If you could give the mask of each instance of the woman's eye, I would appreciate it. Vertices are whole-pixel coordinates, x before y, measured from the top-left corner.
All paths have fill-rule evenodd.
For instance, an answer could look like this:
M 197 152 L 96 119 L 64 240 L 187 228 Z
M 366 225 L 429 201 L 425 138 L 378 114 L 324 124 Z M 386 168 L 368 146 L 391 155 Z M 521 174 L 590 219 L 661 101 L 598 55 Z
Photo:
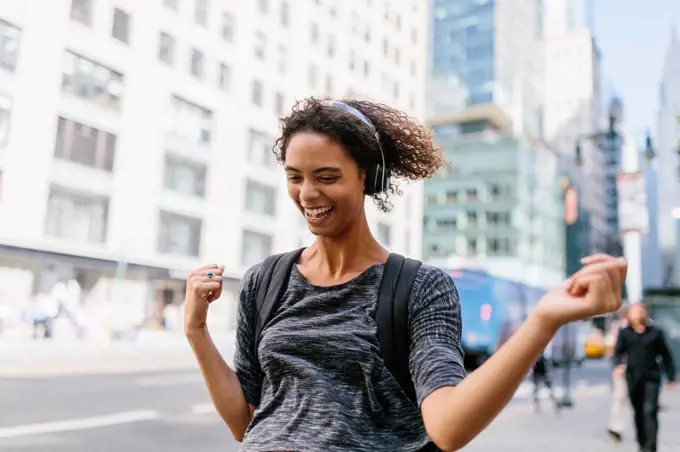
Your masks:
M 322 177 L 318 179 L 323 183 L 332 183 L 336 181 L 337 179 L 337 177 Z
M 297 176 L 291 175 L 287 177 L 287 180 L 292 182 L 296 182 L 300 180 L 300 176 Z

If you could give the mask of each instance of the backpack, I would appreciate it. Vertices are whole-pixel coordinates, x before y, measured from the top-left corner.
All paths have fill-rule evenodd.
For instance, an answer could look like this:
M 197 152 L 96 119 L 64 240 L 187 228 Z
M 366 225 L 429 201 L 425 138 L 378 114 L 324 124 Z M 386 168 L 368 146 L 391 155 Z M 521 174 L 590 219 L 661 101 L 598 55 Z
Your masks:
M 422 262 L 391 253 L 386 263 L 379 291 L 377 306 L 374 319 L 377 325 L 377 332 L 381 356 L 387 368 L 411 401 L 416 402 L 416 394 L 409 368 L 410 336 L 408 329 L 408 303 L 412 286 Z M 287 289 L 289 276 L 304 247 L 290 252 L 270 256 L 264 260 L 259 271 L 256 287 L 257 322 L 255 328 L 255 349 L 257 349 L 262 331 L 273 315 L 280 300 Z

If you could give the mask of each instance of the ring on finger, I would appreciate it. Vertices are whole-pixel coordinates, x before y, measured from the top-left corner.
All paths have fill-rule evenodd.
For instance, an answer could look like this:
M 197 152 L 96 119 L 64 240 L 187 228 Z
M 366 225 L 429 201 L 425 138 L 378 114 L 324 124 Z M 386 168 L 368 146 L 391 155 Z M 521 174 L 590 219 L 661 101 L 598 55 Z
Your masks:
M 210 271 L 206 273 L 206 276 L 209 278 L 207 279 L 212 279 L 214 275 L 215 274 L 211 271 Z

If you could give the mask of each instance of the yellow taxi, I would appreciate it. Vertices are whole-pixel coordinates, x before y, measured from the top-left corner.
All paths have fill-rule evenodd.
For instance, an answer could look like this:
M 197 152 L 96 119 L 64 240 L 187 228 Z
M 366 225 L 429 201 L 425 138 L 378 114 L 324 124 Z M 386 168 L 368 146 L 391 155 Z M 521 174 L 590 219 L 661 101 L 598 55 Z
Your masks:
M 586 339 L 584 343 L 584 349 L 586 358 L 591 359 L 600 359 L 605 357 L 607 353 L 608 349 L 605 339 L 603 335 L 599 330 L 595 329 Z

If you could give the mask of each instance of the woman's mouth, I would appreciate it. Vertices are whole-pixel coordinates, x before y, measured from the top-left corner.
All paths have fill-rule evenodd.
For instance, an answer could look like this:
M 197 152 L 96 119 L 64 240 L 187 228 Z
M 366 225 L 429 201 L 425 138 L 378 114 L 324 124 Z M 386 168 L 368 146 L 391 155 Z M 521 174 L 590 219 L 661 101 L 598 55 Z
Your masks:
M 323 206 L 325 207 L 307 208 L 303 208 L 305 216 L 308 220 L 315 221 L 321 220 L 329 216 L 333 209 L 333 207 L 329 206 Z

